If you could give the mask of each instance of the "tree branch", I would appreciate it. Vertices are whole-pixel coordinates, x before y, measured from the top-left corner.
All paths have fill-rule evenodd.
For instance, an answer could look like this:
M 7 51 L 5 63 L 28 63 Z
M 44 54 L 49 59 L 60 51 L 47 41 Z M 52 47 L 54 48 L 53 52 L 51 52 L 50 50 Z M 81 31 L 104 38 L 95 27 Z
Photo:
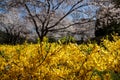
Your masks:
M 52 9 L 55 10 L 57 10 L 61 5 L 64 1 L 65 0 L 63 0 L 61 1 L 54 6 L 53 7 Z
M 69 28 L 70 27 L 75 25 L 79 25 L 84 24 L 89 22 L 93 22 L 95 20 L 87 20 L 86 22 L 82 22 L 81 24 L 81 22 L 77 22 L 69 25 L 65 27 L 57 29 L 52 29 L 48 31 L 57 31 Z
M 35 28 L 39 38 L 40 38 L 41 35 L 40 34 L 38 30 L 39 30 L 38 27 L 37 23 L 30 11 L 26 3 L 25 6 L 25 7 L 27 11 L 32 19 L 33 22 L 35 26 Z
M 71 9 L 53 25 L 49 27 L 48 27 L 48 29 L 54 28 L 53 27 L 57 26 L 64 18 L 77 9 L 81 7 L 86 6 L 87 4 L 81 5 L 82 6 L 76 7 L 79 3 L 81 3 L 81 1 L 83 1 L 84 0 L 79 1 L 71 7 Z M 75 7 L 76 7 L 76 8 Z

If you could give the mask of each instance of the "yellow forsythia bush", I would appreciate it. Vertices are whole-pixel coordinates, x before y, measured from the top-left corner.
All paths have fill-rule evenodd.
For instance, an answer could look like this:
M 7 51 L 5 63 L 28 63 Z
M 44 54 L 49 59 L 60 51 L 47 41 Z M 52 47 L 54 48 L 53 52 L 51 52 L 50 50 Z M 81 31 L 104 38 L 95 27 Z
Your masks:
M 120 38 L 115 36 L 114 37 L 114 41 L 110 41 L 106 39 L 104 39 L 100 46 L 95 43 L 93 45 L 92 43 L 86 44 L 80 44 L 80 45 L 73 43 L 65 44 L 53 43 L 43 42 L 39 44 L 31 44 L 25 43 L 22 45 L 17 45 L 13 46 L 9 45 L 0 45 L 0 80 L 104 80 L 120 80 Z

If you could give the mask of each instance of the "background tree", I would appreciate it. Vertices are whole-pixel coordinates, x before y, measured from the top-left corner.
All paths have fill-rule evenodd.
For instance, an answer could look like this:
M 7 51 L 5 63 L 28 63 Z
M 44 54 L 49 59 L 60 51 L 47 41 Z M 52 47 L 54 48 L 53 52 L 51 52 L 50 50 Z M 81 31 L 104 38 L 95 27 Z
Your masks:
M 12 9 L 11 11 L 6 14 L 3 14 L 1 15 L 0 26 L 1 31 L 4 32 L 4 36 L 2 35 L 0 35 L 1 38 L 3 38 L 3 43 L 12 44 L 20 43 L 24 41 L 26 37 L 27 34 L 29 34 L 29 32 L 25 25 L 25 24 L 19 17 L 19 13 L 16 9 Z
M 107 6 L 100 7 L 98 12 L 97 13 L 97 17 L 96 24 L 95 33 L 96 37 L 102 36 L 109 35 L 113 32 L 119 33 L 120 35 L 120 8 L 116 8 L 115 5 L 110 2 Z
M 116 5 L 114 6 L 120 8 L 120 0 L 112 0 L 112 2 Z
M 72 23 L 67 25 L 65 24 L 64 23 L 65 18 L 69 17 L 71 13 L 72 13 L 77 10 L 79 10 L 79 9 L 89 5 L 86 1 L 85 3 L 86 0 L 10 0 L 6 2 L 5 5 L 9 10 L 12 7 L 16 8 L 20 10 L 20 9 L 24 10 L 24 14 L 26 15 L 26 19 L 30 21 L 28 22 L 31 22 L 35 28 L 35 30 L 37 34 L 41 41 L 42 41 L 44 36 L 46 36 L 48 32 L 52 31 L 56 31 L 60 30 L 65 29 L 75 24 L 80 24 L 78 23 Z M 7 0 L 2 0 L 5 1 Z M 21 13 L 23 13 L 22 11 Z

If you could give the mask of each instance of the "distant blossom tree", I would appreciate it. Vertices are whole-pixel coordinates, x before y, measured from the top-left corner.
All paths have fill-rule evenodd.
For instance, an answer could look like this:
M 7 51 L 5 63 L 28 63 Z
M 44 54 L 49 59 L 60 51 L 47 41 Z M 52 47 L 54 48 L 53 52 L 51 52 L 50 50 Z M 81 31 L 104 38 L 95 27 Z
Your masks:
M 26 28 L 26 24 L 24 23 L 25 21 L 20 20 L 19 15 L 19 13 L 16 9 L 12 8 L 14 9 L 10 9 L 12 10 L 6 14 L 3 14 L 1 15 L 0 26 L 1 31 L 6 32 L 4 33 L 8 35 L 4 36 L 5 40 L 6 40 L 5 43 L 7 43 L 10 44 L 8 43 L 13 44 L 20 43 L 22 40 L 23 37 L 25 39 L 28 33 L 29 34 L 30 33 L 28 29 Z
M 16 8 L 20 10 L 25 10 L 23 11 L 25 12 L 21 11 L 22 14 L 25 14 L 26 18 L 24 19 L 26 19 L 30 22 L 32 23 L 35 28 L 35 30 L 37 34 L 41 41 L 44 39 L 42 38 L 48 34 L 48 32 L 54 31 L 57 31 L 68 28 L 73 25 L 77 24 L 81 24 L 78 22 L 77 23 L 75 22 L 70 24 L 66 24 L 65 21 L 65 19 L 69 17 L 73 12 L 78 10 L 78 11 L 82 8 L 86 6 L 91 5 L 88 1 L 87 3 L 86 0 L 8 0 L 10 1 L 3 0 L 5 4 L 3 5 L 6 6 L 8 10 L 11 8 Z M 80 15 L 82 13 L 81 11 Z
M 116 8 L 115 6 L 116 5 L 110 2 L 107 6 L 100 7 L 99 11 L 97 12 L 96 25 L 95 32 L 96 30 L 95 35 L 98 36 L 103 36 L 109 34 L 111 34 L 113 31 L 119 33 L 120 29 L 120 8 Z

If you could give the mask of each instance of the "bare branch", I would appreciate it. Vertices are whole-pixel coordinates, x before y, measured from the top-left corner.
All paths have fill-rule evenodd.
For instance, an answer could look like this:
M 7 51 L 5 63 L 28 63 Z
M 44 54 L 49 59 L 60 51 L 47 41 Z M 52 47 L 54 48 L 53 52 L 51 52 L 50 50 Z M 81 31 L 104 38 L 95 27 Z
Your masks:
M 76 7 L 79 3 L 84 0 L 79 1 L 71 7 L 71 9 L 53 25 L 47 28 L 49 29 L 52 28 L 56 26 L 67 16 L 68 16 L 68 15 L 77 9 L 84 6 L 87 6 L 87 4 L 81 5 L 79 7 Z M 76 8 L 75 7 L 76 7 Z
M 40 34 L 38 30 L 38 26 L 35 19 L 34 18 L 29 9 L 26 3 L 25 6 L 25 7 L 32 19 L 34 23 L 36 31 L 37 32 L 39 37 L 40 37 Z
M 75 25 L 79 25 L 84 24 L 89 22 L 93 22 L 95 20 L 89 19 L 87 21 L 83 22 L 76 22 L 67 26 L 66 26 L 62 28 L 56 29 L 52 29 L 48 31 L 55 31 L 64 30 L 70 27 Z

